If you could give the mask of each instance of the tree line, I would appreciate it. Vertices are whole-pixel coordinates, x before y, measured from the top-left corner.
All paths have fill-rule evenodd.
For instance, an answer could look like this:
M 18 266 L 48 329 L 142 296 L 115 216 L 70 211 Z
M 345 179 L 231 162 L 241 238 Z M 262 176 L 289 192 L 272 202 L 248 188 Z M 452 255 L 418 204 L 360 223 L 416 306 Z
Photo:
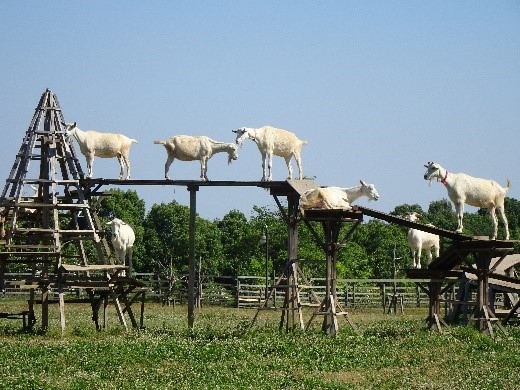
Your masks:
M 287 261 L 287 227 L 279 210 L 272 210 L 267 207 L 254 206 L 252 215 L 248 218 L 239 210 L 231 210 L 223 218 L 210 221 L 196 215 L 195 251 L 202 273 L 216 275 L 265 275 L 266 247 L 259 238 L 267 232 L 268 242 L 268 273 L 281 273 Z M 169 203 L 154 204 L 147 212 L 144 200 L 140 199 L 135 191 L 113 189 L 96 204 L 95 208 L 103 227 L 110 220 L 116 217 L 130 224 L 135 231 L 136 241 L 134 247 L 133 263 L 135 272 L 161 272 L 167 269 L 176 274 L 188 274 L 189 254 L 189 208 L 173 200 Z M 395 257 L 398 278 L 404 276 L 404 269 L 411 267 L 412 261 L 407 239 L 407 228 L 373 219 L 361 223 L 339 253 L 337 265 L 337 278 L 390 278 L 393 274 L 393 262 Z M 405 204 L 397 206 L 390 214 L 400 216 L 413 211 L 421 214 L 421 223 L 431 223 L 440 228 L 454 230 L 457 225 L 455 213 L 450 200 L 442 199 L 430 203 L 427 211 L 417 204 Z M 325 254 L 306 225 L 301 223 L 299 227 L 299 239 L 298 258 L 306 260 L 300 263 L 305 274 L 317 277 L 325 274 Z M 465 235 L 486 236 L 491 235 L 492 225 L 487 210 L 481 209 L 473 213 L 464 213 Z M 520 201 L 506 197 L 505 206 L 512 241 L 520 239 Z M 339 237 L 344 237 L 352 225 L 346 222 Z M 315 231 L 322 234 L 322 227 L 316 222 L 311 222 Z M 441 237 L 441 252 L 451 243 Z M 503 226 L 499 226 L 498 238 L 504 237 Z M 107 239 L 111 235 L 107 226 Z M 515 254 L 520 247 L 515 244 Z

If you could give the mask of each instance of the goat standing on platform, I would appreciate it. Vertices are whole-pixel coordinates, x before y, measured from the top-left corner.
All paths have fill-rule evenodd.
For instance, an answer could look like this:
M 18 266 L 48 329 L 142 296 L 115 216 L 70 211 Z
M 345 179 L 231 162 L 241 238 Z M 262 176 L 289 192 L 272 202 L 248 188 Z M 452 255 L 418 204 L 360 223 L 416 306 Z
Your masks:
M 208 161 L 214 154 L 224 152 L 228 153 L 228 164 L 238 158 L 238 149 L 235 144 L 229 143 L 219 142 L 205 136 L 197 136 L 177 135 L 165 141 L 156 140 L 154 143 L 163 145 L 166 149 L 167 153 L 167 160 L 165 164 L 165 179 L 170 180 L 169 173 L 170 166 L 175 159 L 183 161 L 189 161 L 200 160 L 201 170 L 200 181 L 208 181 L 207 172 L 207 165 Z
M 135 235 L 133 230 L 130 225 L 118 218 L 114 218 L 113 220 L 107 223 L 107 225 L 111 226 L 112 234 L 112 238 L 111 240 L 117 260 L 121 265 L 125 265 L 126 254 L 128 254 L 128 263 L 129 275 L 131 278 L 132 272 L 132 263 L 133 247 L 135 239 Z
M 62 123 L 65 127 L 67 140 L 74 136 L 80 148 L 81 153 L 85 156 L 87 163 L 87 177 L 91 178 L 93 174 L 93 162 L 95 156 L 103 158 L 111 158 L 116 157 L 120 165 L 119 181 L 123 178 L 125 165 L 127 170 L 126 179 L 130 179 L 131 169 L 129 154 L 130 148 L 133 143 L 137 143 L 137 140 L 129 138 L 123 134 L 102 133 L 95 131 L 83 131 L 77 127 L 76 122 L 72 123 Z
M 292 173 L 291 159 L 294 155 L 298 168 L 299 174 L 299 179 L 303 179 L 302 165 L 301 160 L 301 150 L 302 146 L 307 144 L 307 141 L 298 139 L 295 134 L 286 130 L 276 128 L 269 126 L 265 126 L 258 128 L 251 128 L 243 127 L 232 131 L 237 134 L 235 143 L 241 146 L 246 138 L 253 140 L 256 144 L 262 156 L 262 168 L 263 172 L 262 181 L 272 181 L 272 156 L 276 155 L 284 158 L 288 169 L 288 180 L 292 179 Z M 267 169 L 268 171 L 266 176 L 266 159 L 267 161 Z
M 496 210 L 498 209 L 506 231 L 506 240 L 509 240 L 509 235 L 508 222 L 505 214 L 504 205 L 505 196 L 510 187 L 510 182 L 508 178 L 506 187 L 503 187 L 495 181 L 486 179 L 476 178 L 463 173 L 450 173 L 437 163 L 431 162 L 424 166 L 428 169 L 423 178 L 430 181 L 435 177 L 444 184 L 448 192 L 449 197 L 455 206 L 457 216 L 458 226 L 456 232 L 461 234 L 463 230 L 463 225 L 464 203 L 475 207 L 488 209 L 491 218 L 493 223 L 493 233 L 491 237 L 492 240 L 496 239 L 498 228 L 498 220 L 496 214 Z
M 421 259 L 422 251 L 425 250 L 427 254 L 428 264 L 430 264 L 432 260 L 432 249 L 434 249 L 434 254 L 435 258 L 439 257 L 440 245 L 439 236 L 431 233 L 416 229 L 410 228 L 409 227 L 407 237 L 410 248 L 412 252 L 413 264 L 413 268 L 421 269 Z M 420 214 L 414 212 L 404 216 L 405 219 L 411 222 L 415 222 L 420 218 Z M 431 223 L 426 226 L 435 227 Z

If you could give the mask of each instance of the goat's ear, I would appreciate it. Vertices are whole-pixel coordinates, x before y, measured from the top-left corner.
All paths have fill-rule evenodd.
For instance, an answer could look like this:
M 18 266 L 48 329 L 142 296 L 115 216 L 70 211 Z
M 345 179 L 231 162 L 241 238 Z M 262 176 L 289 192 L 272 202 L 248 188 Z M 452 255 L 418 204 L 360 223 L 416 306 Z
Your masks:
M 233 133 L 237 133 L 237 130 L 232 130 Z
M 367 186 L 367 184 L 362 180 L 360 180 L 360 184 L 363 186 Z
M 425 163 L 424 167 L 428 168 L 429 166 L 430 165 L 426 165 Z

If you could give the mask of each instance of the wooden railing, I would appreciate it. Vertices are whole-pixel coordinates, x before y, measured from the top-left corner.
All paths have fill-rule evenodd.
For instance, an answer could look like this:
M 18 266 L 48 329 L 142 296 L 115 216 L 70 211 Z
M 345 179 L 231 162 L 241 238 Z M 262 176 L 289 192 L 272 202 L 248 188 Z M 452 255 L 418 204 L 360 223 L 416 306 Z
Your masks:
M 385 307 L 394 293 L 400 297 L 404 306 L 414 307 L 428 304 L 426 295 L 417 288 L 414 279 L 337 279 L 337 295 L 340 302 L 345 306 L 351 308 L 376 307 Z M 243 308 L 251 307 L 256 308 L 264 303 L 266 290 L 265 277 L 251 276 L 217 276 L 207 275 L 197 278 L 195 285 L 197 306 L 210 305 L 232 306 Z M 162 302 L 167 305 L 183 304 L 187 302 L 187 275 L 181 275 L 170 280 L 154 273 L 133 273 L 135 277 L 146 285 L 149 290 L 146 295 L 147 299 L 154 299 Z M 308 278 L 309 285 L 300 281 L 300 298 L 303 306 L 316 306 L 325 296 L 325 278 Z M 4 291 L 0 292 L 0 296 L 25 296 L 30 292 L 24 282 L 30 279 L 31 273 L 6 273 Z M 269 305 L 279 307 L 283 302 L 285 291 L 282 287 L 274 289 L 270 296 Z M 270 292 L 273 285 L 274 277 L 268 279 L 267 291 Z M 67 292 L 76 297 L 85 293 L 79 290 Z

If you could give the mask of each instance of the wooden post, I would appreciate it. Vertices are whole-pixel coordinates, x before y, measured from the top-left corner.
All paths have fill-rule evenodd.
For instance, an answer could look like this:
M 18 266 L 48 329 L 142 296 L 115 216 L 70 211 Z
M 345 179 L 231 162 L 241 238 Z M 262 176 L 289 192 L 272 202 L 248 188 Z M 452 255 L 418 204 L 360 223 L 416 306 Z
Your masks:
M 323 332 L 329 335 L 334 335 L 338 332 L 336 314 L 337 288 L 336 267 L 339 248 L 338 237 L 341 226 L 341 222 L 335 221 L 329 219 L 323 222 L 326 251 L 326 294 L 324 311 L 325 311 L 322 327 Z
M 196 193 L 200 187 L 197 186 L 188 186 L 188 190 L 190 193 L 190 208 L 189 231 L 189 269 L 188 292 L 188 329 L 193 330 L 195 318 L 194 308 L 195 306 L 195 293 L 194 289 L 195 277 L 195 239 L 196 217 Z

